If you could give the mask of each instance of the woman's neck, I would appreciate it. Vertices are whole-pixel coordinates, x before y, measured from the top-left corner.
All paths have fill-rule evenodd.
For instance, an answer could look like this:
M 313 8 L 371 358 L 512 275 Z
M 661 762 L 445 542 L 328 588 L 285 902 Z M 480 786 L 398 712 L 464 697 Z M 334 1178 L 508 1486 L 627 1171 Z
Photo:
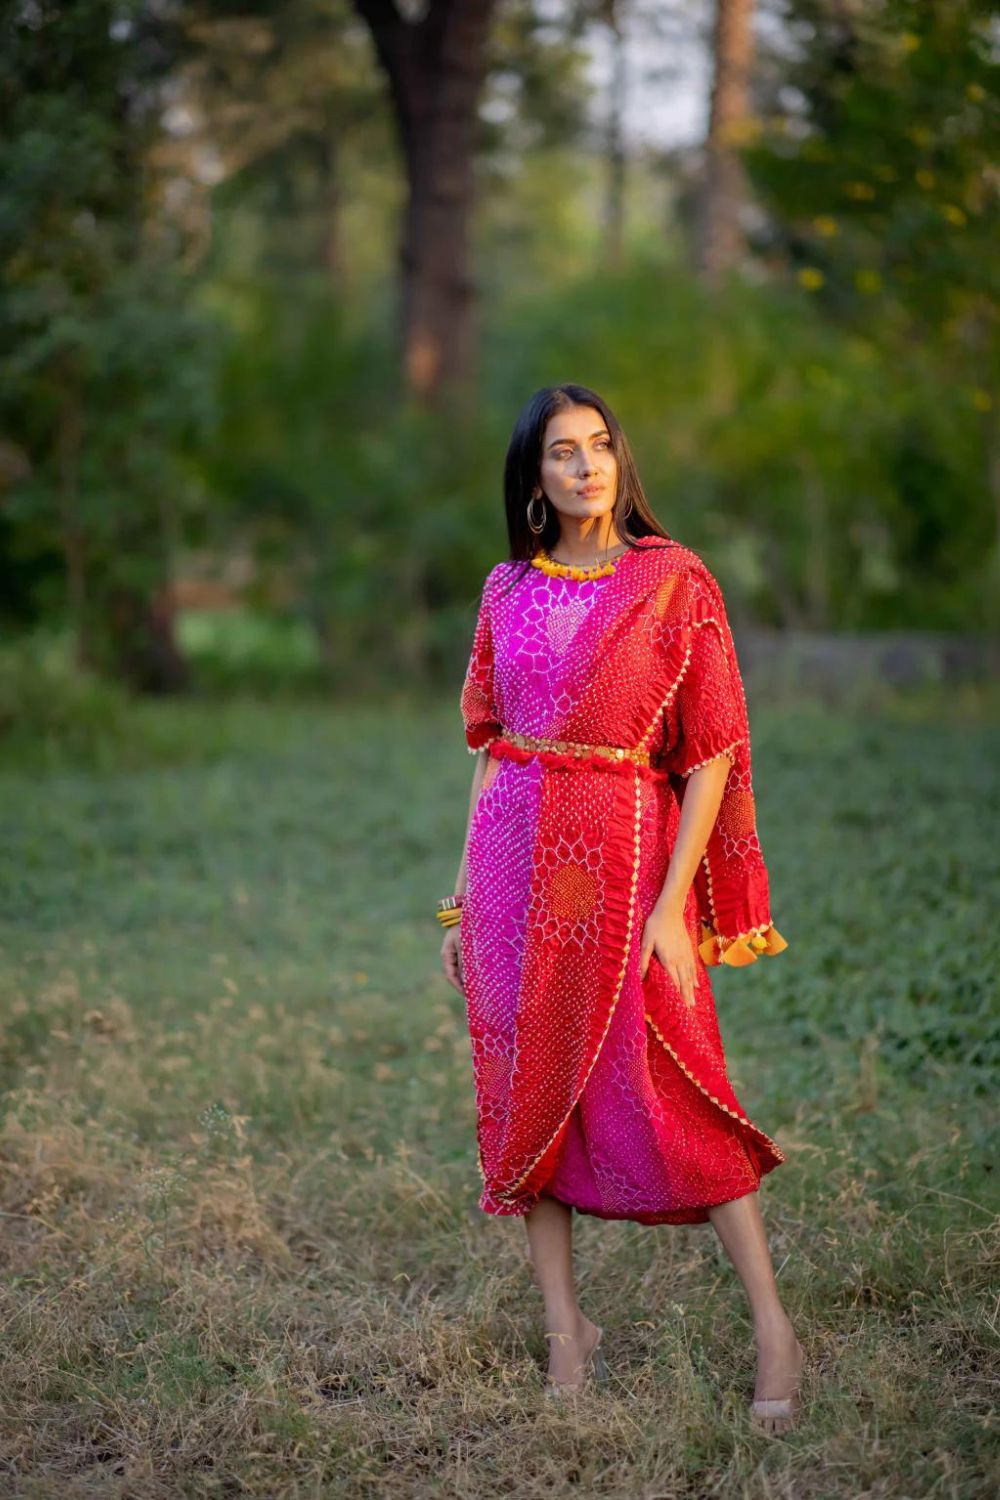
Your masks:
M 562 521 L 559 540 L 551 550 L 551 555 L 558 560 L 574 565 L 583 566 L 606 560 L 608 553 L 612 553 L 623 545 L 623 541 L 610 522 L 599 530 L 593 523 L 578 526 Z

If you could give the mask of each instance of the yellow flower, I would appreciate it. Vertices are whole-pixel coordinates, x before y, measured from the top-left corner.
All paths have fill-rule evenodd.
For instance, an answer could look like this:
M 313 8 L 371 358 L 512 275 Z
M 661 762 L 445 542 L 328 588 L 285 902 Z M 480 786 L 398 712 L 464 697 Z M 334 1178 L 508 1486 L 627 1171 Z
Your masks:
M 881 275 L 876 271 L 869 269 L 859 269 L 854 276 L 854 283 L 858 291 L 864 294 L 874 294 L 880 291 L 883 285 Z
M 834 218 L 828 215 L 820 215 L 813 219 L 813 226 L 816 231 L 824 237 L 830 238 L 839 233 L 839 226 Z
M 981 412 L 987 412 L 993 409 L 993 401 L 989 392 L 981 388 L 971 388 L 969 393 L 971 402 L 975 409 Z
M 797 279 L 804 289 L 815 292 L 825 284 L 825 275 L 816 267 L 803 267 L 797 273 Z
M 958 207 L 952 204 L 944 204 L 941 208 L 941 212 L 948 222 L 957 227 L 961 227 L 965 225 L 967 221 L 965 213 Z
M 900 38 L 901 46 L 906 53 L 911 53 L 920 48 L 921 40 L 919 36 L 911 32 L 903 32 Z
M 845 185 L 845 191 L 849 197 L 857 201 L 868 201 L 875 198 L 875 190 L 870 184 L 862 181 L 853 181 Z
M 979 84 L 973 83 L 968 83 L 966 90 L 966 95 L 969 100 L 975 103 L 979 103 L 986 97 L 984 89 Z
M 915 179 L 918 185 L 925 190 L 929 190 L 933 188 L 936 180 L 934 173 L 927 169 L 922 168 L 917 171 L 915 175 Z

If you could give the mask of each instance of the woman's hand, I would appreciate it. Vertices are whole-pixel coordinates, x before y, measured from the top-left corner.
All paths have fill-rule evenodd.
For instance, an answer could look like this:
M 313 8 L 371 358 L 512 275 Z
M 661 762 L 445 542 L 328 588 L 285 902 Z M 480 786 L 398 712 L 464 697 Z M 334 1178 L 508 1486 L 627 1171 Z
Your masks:
M 644 980 L 651 957 L 655 954 L 680 992 L 686 1006 L 695 1006 L 696 965 L 695 950 L 681 911 L 676 906 L 662 907 L 656 904 L 644 925 L 641 947 L 641 975 Z
M 443 970 L 448 981 L 464 997 L 464 976 L 462 966 L 460 938 L 460 923 L 446 928 L 441 948 L 441 955 Z

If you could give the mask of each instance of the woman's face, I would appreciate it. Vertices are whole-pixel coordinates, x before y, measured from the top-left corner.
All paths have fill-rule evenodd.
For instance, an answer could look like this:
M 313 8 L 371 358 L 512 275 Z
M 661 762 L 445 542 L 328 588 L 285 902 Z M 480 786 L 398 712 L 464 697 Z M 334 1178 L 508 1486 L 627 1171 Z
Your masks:
M 609 432 L 599 412 L 590 406 L 573 406 L 555 414 L 548 421 L 543 439 L 538 484 L 559 513 L 581 519 L 596 519 L 611 511 L 616 500 L 618 467 Z

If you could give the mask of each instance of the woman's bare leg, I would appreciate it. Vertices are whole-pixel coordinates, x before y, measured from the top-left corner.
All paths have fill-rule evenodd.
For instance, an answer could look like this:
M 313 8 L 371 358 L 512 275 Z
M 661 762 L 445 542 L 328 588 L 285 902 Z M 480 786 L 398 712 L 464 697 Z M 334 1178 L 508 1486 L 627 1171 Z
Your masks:
M 802 1371 L 803 1355 L 791 1323 L 780 1301 L 764 1225 L 759 1206 L 758 1193 L 754 1191 L 740 1198 L 709 1208 L 709 1217 L 746 1291 L 749 1300 L 758 1355 L 758 1364 L 755 1399 L 788 1397 L 795 1392 Z
M 597 1338 L 598 1328 L 584 1316 L 578 1305 L 573 1275 L 572 1252 L 572 1216 L 570 1208 L 554 1199 L 543 1197 L 525 1219 L 529 1248 L 535 1276 L 543 1297 L 549 1350 L 549 1377 L 555 1381 L 571 1384 L 581 1384 L 583 1368 Z

